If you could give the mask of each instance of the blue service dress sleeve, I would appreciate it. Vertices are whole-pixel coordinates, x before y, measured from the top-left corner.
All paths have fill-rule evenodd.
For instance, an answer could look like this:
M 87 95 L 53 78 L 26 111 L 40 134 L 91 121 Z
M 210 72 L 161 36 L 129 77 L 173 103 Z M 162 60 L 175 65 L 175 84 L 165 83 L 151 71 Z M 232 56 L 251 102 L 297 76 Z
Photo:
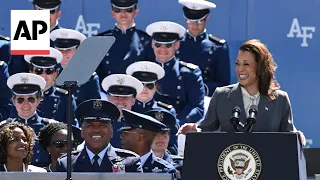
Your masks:
M 0 40 L 0 60 L 6 62 L 4 63 L 9 64 L 11 59 L 10 44 L 8 41 L 4 40 Z
M 186 83 L 187 83 L 186 87 L 188 88 L 188 92 L 187 96 L 188 98 L 188 102 L 181 111 L 177 114 L 177 118 L 182 121 L 184 120 L 185 122 L 192 123 L 196 122 L 202 119 L 203 118 L 204 110 L 204 96 L 205 92 L 204 87 L 204 83 L 202 77 L 201 70 L 198 68 L 197 68 L 186 75 L 188 79 L 187 79 Z
M 11 101 L 12 95 L 11 91 L 7 85 L 7 80 L 9 76 L 7 64 L 2 61 L 0 67 L 1 70 L 0 75 L 0 91 L 1 89 L 0 98 L 0 120 L 4 120 L 8 118 L 9 118 L 12 109 L 12 105 Z
M 227 44 L 226 42 L 223 46 L 217 47 L 215 56 L 216 56 L 215 60 L 216 58 L 214 69 L 214 76 L 215 81 L 211 81 L 206 83 L 206 86 L 207 84 L 209 90 L 209 94 L 207 94 L 211 97 L 213 94 L 216 88 L 216 87 L 220 87 L 225 86 L 230 84 L 230 78 L 231 74 L 230 69 L 230 64 L 229 49 Z

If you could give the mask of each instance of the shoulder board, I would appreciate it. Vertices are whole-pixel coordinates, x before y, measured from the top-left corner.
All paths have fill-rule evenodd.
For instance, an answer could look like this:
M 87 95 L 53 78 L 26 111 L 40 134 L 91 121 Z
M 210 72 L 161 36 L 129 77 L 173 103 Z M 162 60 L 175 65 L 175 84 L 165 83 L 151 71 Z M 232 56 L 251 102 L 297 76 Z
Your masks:
M 68 91 L 58 87 L 55 87 L 56 91 L 57 91 L 63 94 L 67 95 L 68 93 Z
M 73 151 L 72 150 L 71 155 L 77 155 L 81 153 L 81 150 L 76 150 L 78 151 Z M 61 155 L 58 159 L 61 159 L 65 157 L 66 158 L 67 157 L 67 153 L 65 153 Z
M 10 38 L 2 35 L 0 35 L 0 40 L 10 41 Z
M 160 106 L 170 110 L 171 108 L 172 110 L 173 106 L 162 102 L 161 101 L 157 101 L 157 104 Z
M 91 75 L 94 76 L 98 74 L 95 72 Z
M 146 36 L 150 37 L 151 36 L 144 31 L 139 29 L 137 29 L 137 30 L 138 32 Z
M 176 155 L 170 155 L 170 158 L 173 160 L 183 160 L 184 158 L 184 157 Z
M 172 165 L 173 166 L 172 164 L 168 162 L 161 158 L 158 158 L 158 157 L 154 159 L 155 161 L 167 167 L 170 167 L 170 169 Z
M 0 66 L 3 66 L 5 62 L 0 60 Z
M 193 70 L 198 69 L 196 68 L 200 68 L 196 65 L 191 63 L 187 63 L 182 61 L 179 61 L 180 64 Z
M 226 42 L 226 40 L 225 39 L 221 39 L 210 34 L 209 35 L 209 39 L 216 42 L 221 44 L 225 44 Z
M 111 28 L 110 30 L 105 31 L 97 34 L 96 36 L 103 36 L 112 32 Z
M 122 149 L 116 148 L 115 147 L 115 151 L 116 151 L 118 155 L 120 154 L 124 156 L 125 157 L 133 156 L 134 157 L 139 157 L 139 155 L 129 150 Z
M 0 126 L 4 126 L 3 125 L 14 121 L 14 119 L 10 118 L 7 119 L 0 122 Z
M 60 122 L 53 119 L 46 118 L 42 118 L 42 120 L 43 122 L 48 124 L 53 123 L 58 123 Z

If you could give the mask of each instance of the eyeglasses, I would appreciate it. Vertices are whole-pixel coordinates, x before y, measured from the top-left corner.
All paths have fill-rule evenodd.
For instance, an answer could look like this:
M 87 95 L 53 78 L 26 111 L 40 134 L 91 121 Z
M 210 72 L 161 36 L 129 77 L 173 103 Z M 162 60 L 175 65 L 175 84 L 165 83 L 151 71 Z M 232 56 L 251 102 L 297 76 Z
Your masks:
M 165 45 L 166 48 L 171 48 L 173 44 L 174 43 L 169 43 L 167 44 L 163 44 L 164 45 Z M 160 44 L 162 43 L 156 43 L 155 41 L 155 44 L 156 48 L 160 48 L 162 44 Z
M 52 145 L 59 149 L 61 149 L 67 146 L 67 141 L 65 140 L 58 140 L 60 141 L 56 141 L 52 142 Z M 72 142 L 72 148 L 76 147 L 75 146 L 75 142 L 73 140 Z
M 41 68 L 35 68 L 34 73 L 35 71 L 35 74 L 39 75 L 43 74 L 44 70 L 46 74 L 49 75 L 53 74 L 55 72 L 54 68 L 43 69 Z
M 144 87 L 146 87 L 150 90 L 154 89 L 155 85 L 155 83 L 142 83 Z
M 132 13 L 134 9 L 134 8 L 121 9 L 114 7 L 113 6 L 113 11 L 116 13 L 121 13 L 119 12 L 124 11 L 128 13 Z
M 54 10 L 50 10 L 50 14 L 54 14 L 56 11 L 56 9 L 52 9 Z
M 27 99 L 23 98 L 20 97 L 16 99 L 19 104 L 22 104 L 26 99 L 29 103 L 33 103 L 31 104 L 35 103 L 35 100 L 37 100 L 33 97 L 25 98 Z

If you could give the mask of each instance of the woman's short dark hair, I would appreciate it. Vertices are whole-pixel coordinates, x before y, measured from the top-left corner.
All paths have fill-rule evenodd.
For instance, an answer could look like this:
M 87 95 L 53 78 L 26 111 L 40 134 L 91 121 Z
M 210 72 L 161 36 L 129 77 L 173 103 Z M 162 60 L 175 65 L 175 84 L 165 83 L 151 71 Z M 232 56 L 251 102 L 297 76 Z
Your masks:
M 60 122 L 58 123 L 50 123 L 42 128 L 40 129 L 39 134 L 39 143 L 42 148 L 46 151 L 47 151 L 47 148 L 52 140 L 53 135 L 57 132 L 64 129 L 67 130 L 67 125 L 64 123 Z
M 272 56 L 267 47 L 261 42 L 258 40 L 255 39 L 247 41 L 243 44 L 242 44 L 239 50 L 242 51 L 246 51 L 250 52 L 254 55 L 257 66 L 256 76 L 258 77 L 258 89 L 260 93 L 269 97 L 271 97 L 269 91 L 270 85 L 271 87 L 271 82 L 274 77 L 274 74 L 276 70 L 276 65 Z
M 27 149 L 27 155 L 23 160 L 24 164 L 28 164 L 32 161 L 31 160 L 33 153 L 33 148 L 35 143 L 34 138 L 35 138 L 35 134 L 32 128 L 24 124 L 17 122 L 11 122 L 6 124 L 5 124 L 1 127 L 0 132 L 0 164 L 6 164 L 7 161 L 8 149 L 9 144 L 13 141 L 14 137 L 13 136 L 13 130 L 16 128 L 20 128 L 24 133 L 26 137 L 26 140 L 28 144 Z

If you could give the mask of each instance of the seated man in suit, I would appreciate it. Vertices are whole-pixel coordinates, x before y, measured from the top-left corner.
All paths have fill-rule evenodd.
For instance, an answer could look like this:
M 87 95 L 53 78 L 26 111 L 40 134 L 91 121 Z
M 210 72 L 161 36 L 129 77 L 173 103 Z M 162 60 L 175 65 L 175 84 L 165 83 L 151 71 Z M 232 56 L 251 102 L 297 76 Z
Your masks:
M 82 125 L 81 134 L 85 142 L 84 148 L 80 151 L 76 151 L 72 153 L 72 167 L 74 172 L 119 172 L 117 171 L 126 172 L 142 172 L 140 164 L 140 159 L 138 155 L 130 151 L 112 147 L 109 142 L 113 135 L 113 130 L 111 122 L 119 119 L 120 113 L 117 107 L 113 104 L 109 102 L 95 99 L 85 101 L 79 105 L 76 111 L 76 118 L 82 121 Z M 56 171 L 59 172 L 67 172 L 67 156 L 62 156 L 57 160 Z
M 166 125 L 155 119 L 153 117 L 134 112 L 129 110 L 123 109 L 124 121 L 124 126 L 118 130 L 123 131 L 120 137 L 122 146 L 125 149 L 131 150 L 141 156 L 141 164 L 143 172 L 164 173 L 175 173 L 176 171 L 173 165 L 161 158 L 156 157 L 156 156 L 151 149 L 151 146 L 158 132 L 168 129 Z

